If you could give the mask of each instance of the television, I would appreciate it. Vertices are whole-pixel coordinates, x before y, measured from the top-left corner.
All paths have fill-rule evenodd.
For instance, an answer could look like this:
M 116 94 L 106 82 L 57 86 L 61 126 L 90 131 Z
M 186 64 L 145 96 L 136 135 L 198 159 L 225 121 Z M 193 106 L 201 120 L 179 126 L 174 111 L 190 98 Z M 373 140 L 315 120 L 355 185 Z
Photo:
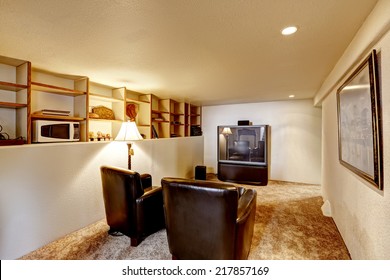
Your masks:
M 252 125 L 246 126 L 218 126 L 218 161 L 222 162 L 259 165 L 263 165 L 267 164 L 267 145 L 266 141 L 267 129 L 267 125 Z

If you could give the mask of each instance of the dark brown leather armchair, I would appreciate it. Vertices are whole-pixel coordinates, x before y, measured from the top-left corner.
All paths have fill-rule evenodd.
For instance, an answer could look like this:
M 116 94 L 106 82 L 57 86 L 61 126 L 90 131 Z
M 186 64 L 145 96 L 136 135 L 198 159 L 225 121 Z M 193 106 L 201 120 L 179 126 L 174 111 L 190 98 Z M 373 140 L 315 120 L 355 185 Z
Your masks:
M 157 231 L 165 226 L 163 207 L 162 187 L 152 187 L 152 180 L 151 175 L 147 174 L 140 175 L 139 173 L 126 169 L 104 166 L 100 167 L 102 183 L 103 193 L 107 223 L 110 227 L 109 233 L 112 234 L 118 232 L 130 237 L 131 241 L 131 246 L 136 246 L 148 235 Z
M 233 184 L 214 181 L 195 180 L 172 178 L 163 178 L 161 182 L 163 190 L 164 206 L 169 249 L 173 259 L 247 259 L 250 249 L 253 233 L 256 208 L 256 191 L 239 187 Z

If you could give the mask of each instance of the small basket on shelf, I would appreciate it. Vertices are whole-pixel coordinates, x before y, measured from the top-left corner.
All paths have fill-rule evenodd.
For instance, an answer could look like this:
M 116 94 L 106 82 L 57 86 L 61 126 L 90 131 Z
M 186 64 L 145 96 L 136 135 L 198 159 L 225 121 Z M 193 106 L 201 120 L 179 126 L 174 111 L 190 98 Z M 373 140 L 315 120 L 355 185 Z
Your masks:
M 97 106 L 92 108 L 92 115 L 90 112 L 89 116 L 92 118 L 104 119 L 111 120 L 115 120 L 115 116 L 113 110 L 104 106 Z

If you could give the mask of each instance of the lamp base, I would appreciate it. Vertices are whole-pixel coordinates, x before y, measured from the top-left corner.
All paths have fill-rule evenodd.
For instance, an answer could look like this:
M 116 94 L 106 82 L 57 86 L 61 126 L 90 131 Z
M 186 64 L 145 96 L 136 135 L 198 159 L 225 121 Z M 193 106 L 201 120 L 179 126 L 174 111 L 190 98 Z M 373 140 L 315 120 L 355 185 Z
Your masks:
M 128 148 L 128 169 L 131 170 L 131 156 L 133 155 L 133 151 L 131 147 L 132 147 L 132 144 L 130 143 L 127 144 Z

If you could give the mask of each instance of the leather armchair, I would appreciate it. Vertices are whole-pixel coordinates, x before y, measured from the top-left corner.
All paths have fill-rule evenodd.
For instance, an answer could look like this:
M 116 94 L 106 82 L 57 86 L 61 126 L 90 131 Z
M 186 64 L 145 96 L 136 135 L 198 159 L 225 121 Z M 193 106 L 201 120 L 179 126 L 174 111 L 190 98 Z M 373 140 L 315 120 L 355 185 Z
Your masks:
M 163 190 L 164 207 L 168 242 L 170 251 L 173 259 L 210 259 L 214 260 L 225 259 L 247 259 L 249 253 L 253 235 L 256 206 L 256 191 L 239 187 L 233 184 L 214 181 L 193 180 L 164 177 L 161 182 Z
M 110 227 L 109 233 L 112 234 L 118 232 L 130 237 L 131 241 L 131 246 L 136 246 L 147 236 L 165 227 L 163 207 L 162 187 L 152 187 L 152 177 L 148 174 L 140 174 L 131 170 L 106 166 L 100 167 L 101 173 L 102 185 L 104 202 L 107 222 Z

